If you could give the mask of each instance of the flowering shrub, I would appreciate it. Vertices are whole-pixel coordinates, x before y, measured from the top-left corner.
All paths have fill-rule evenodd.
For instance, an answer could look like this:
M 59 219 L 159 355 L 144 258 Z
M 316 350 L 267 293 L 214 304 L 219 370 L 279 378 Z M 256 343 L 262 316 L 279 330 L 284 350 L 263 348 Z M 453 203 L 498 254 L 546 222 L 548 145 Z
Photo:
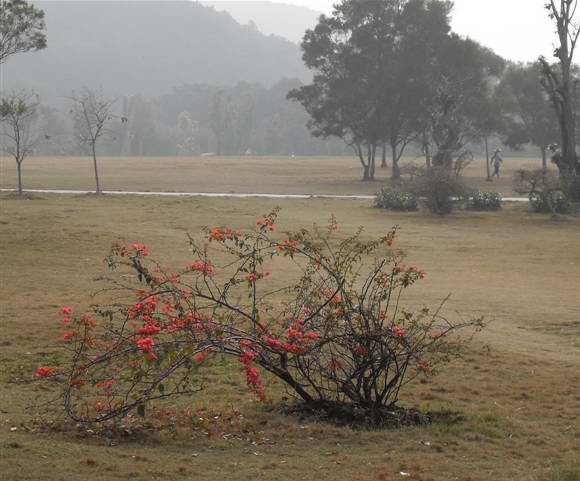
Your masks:
M 385 209 L 396 211 L 416 211 L 418 207 L 417 197 L 413 193 L 399 191 L 388 188 L 383 188 L 376 194 L 375 203 L 375 207 Z
M 143 414 L 145 405 L 157 399 L 197 392 L 199 388 L 197 371 L 214 355 L 237 357 L 251 391 L 261 400 L 268 398 L 261 375 L 266 371 L 283 383 L 309 406 L 323 406 L 327 403 L 344 403 L 369 410 L 395 407 L 402 388 L 420 376 L 432 376 L 437 372 L 439 364 L 450 359 L 462 345 L 459 330 L 482 327 L 482 320 L 453 323 L 424 308 L 416 312 L 401 307 L 401 293 L 427 275 L 415 266 L 403 264 L 402 255 L 393 249 L 396 228 L 376 240 L 363 240 L 361 228 L 354 235 L 342 235 L 334 217 L 327 227 L 281 234 L 274 238 L 278 213 L 274 211 L 258 221 L 254 230 L 245 233 L 219 227 L 207 229 L 201 241 L 190 238 L 194 261 L 179 272 L 168 271 L 152 260 L 145 246 L 114 246 L 107 264 L 120 274 L 112 282 L 127 298 L 125 305 L 101 306 L 92 314 L 76 315 L 68 308 L 61 309 L 66 330 L 63 340 L 71 351 L 70 363 L 57 371 L 48 365 L 38 369 L 35 375 L 63 381 L 66 411 L 74 420 L 99 422 L 122 416 L 134 409 Z M 279 276 L 289 280 L 287 287 L 269 287 L 270 280 Z
M 467 200 L 467 208 L 471 210 L 480 211 L 496 211 L 501 209 L 502 197 L 499 193 L 495 192 L 488 192 L 476 191 L 469 194 Z

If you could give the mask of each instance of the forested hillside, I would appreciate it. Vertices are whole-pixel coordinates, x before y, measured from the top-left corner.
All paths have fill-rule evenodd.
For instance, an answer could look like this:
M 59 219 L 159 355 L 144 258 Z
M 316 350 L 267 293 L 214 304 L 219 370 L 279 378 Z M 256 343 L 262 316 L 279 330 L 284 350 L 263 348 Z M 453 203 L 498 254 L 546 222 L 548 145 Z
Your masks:
M 298 46 L 282 38 L 267 36 L 250 27 L 240 25 L 227 13 L 190 1 L 152 2 L 140 1 L 136 2 L 122 1 L 109 2 L 89 1 L 80 2 L 52 1 L 39 1 L 38 5 L 46 12 L 48 48 L 43 51 L 13 58 L 2 67 L 3 87 L 33 88 L 40 94 L 44 102 L 51 104 L 62 103 L 62 99 L 83 86 L 103 89 L 107 94 L 116 96 L 135 95 L 155 96 L 169 93 L 173 87 L 185 84 L 202 83 L 232 85 L 240 81 L 255 82 L 270 86 L 284 77 L 306 80 L 308 74 L 302 63 Z

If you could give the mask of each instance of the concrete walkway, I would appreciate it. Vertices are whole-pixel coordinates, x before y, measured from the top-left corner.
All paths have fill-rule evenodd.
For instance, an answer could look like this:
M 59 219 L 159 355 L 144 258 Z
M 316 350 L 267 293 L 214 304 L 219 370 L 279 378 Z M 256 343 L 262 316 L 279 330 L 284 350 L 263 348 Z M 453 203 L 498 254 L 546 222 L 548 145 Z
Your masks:
M 338 199 L 363 200 L 367 201 L 374 200 L 375 195 L 345 195 L 323 194 L 267 194 L 253 193 L 200 193 L 178 192 L 151 192 L 147 191 L 143 192 L 133 191 L 102 191 L 106 195 L 122 195 L 145 196 L 182 197 L 232 198 L 255 198 L 278 199 Z M 53 194 L 74 194 L 78 195 L 95 193 L 91 190 L 76 190 L 54 189 L 25 189 L 24 193 Z M 528 198 L 518 197 L 504 197 L 503 202 L 528 202 Z M 16 192 L 16 189 L 0 189 L 0 192 Z

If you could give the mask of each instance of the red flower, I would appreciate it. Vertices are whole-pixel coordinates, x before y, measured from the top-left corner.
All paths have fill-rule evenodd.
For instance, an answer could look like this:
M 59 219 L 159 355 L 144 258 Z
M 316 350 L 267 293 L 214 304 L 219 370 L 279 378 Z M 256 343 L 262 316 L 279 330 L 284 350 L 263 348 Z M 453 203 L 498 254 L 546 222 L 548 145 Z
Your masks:
M 111 388 L 117 382 L 114 380 L 106 380 L 108 381 L 103 381 L 95 384 L 95 387 L 101 389 L 107 390 Z
M 248 275 L 244 278 L 251 284 L 252 284 L 261 279 L 271 276 L 271 272 L 266 271 L 266 272 L 261 273 L 255 272 Z
M 268 230 L 272 232 L 276 229 L 275 221 L 273 217 L 265 217 L 262 219 L 258 220 L 256 224 L 262 230 Z
M 405 330 L 398 326 L 394 326 L 392 329 L 392 331 L 395 337 L 399 338 L 403 338 L 407 335 L 406 334 Z
M 315 332 L 310 332 L 304 335 L 305 338 L 311 341 L 315 341 L 319 339 L 321 335 Z
M 72 313 L 73 311 L 71 307 L 68 307 L 64 306 L 60 308 L 60 311 L 63 316 L 63 323 L 65 324 L 69 324 L 72 320 Z
M 287 239 L 277 246 L 277 251 L 280 252 L 286 252 L 293 253 L 297 251 L 298 249 L 298 242 L 294 240 L 288 239 Z
M 419 363 L 419 369 L 425 373 L 426 374 L 431 374 L 433 371 L 431 367 L 427 361 L 422 361 L 420 362 Z
M 65 342 L 69 342 L 75 337 L 78 335 L 78 332 L 74 330 L 73 331 L 69 331 L 64 333 L 63 335 L 63 339 Z
M 45 378 L 53 375 L 55 371 L 55 369 L 51 367 L 45 366 L 40 366 L 35 372 L 35 376 L 39 378 Z
M 130 246 L 130 250 L 131 250 L 133 255 L 139 257 L 148 257 L 150 253 L 146 246 L 143 244 L 135 243 Z
M 161 331 L 160 327 L 154 324 L 149 324 L 144 327 L 143 327 L 137 332 L 141 335 L 149 336 L 159 334 Z
M 137 345 L 141 352 L 144 353 L 152 353 L 155 344 L 154 340 L 150 337 L 148 337 L 137 340 Z
M 215 268 L 209 264 L 201 261 L 197 261 L 189 266 L 188 269 L 192 271 L 196 271 L 200 272 L 209 277 L 212 277 L 215 273 Z
M 222 230 L 218 228 L 215 228 L 210 230 L 209 239 L 210 241 L 214 240 L 219 242 L 223 242 L 226 240 L 226 236 Z
M 212 352 L 208 349 L 205 350 L 195 355 L 194 358 L 195 361 L 200 364 L 202 363 L 208 358 L 211 353 Z

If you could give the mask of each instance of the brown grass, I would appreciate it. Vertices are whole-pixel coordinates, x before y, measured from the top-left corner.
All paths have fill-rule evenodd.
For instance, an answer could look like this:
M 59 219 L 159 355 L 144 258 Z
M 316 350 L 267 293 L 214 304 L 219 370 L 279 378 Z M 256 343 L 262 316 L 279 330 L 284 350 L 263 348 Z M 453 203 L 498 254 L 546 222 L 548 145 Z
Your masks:
M 362 172 L 359 161 L 352 157 L 301 157 L 293 159 L 286 157 L 225 157 L 203 158 L 199 157 L 183 158 L 170 157 L 166 158 L 110 158 L 104 157 L 99 160 L 102 187 L 106 190 L 258 193 L 309 194 L 374 194 L 391 174 L 390 169 L 377 169 L 377 182 L 360 182 Z M 23 165 L 24 188 L 94 189 L 92 160 L 81 157 L 36 157 L 27 159 Z M 542 162 L 537 159 L 506 159 L 501 179 L 490 183 L 485 181 L 485 162 L 479 159 L 465 171 L 468 182 L 473 186 L 485 190 L 497 191 L 505 195 L 513 195 L 512 182 L 513 172 L 519 168 L 539 168 Z M 6 157 L 0 160 L 0 188 L 14 188 L 16 182 L 14 162 Z M 415 164 L 422 165 L 422 159 L 404 158 L 402 165 Z
M 58 306 L 68 303 L 79 309 L 93 302 L 94 278 L 106 272 L 102 260 L 113 240 L 147 243 L 154 254 L 172 265 L 181 266 L 188 258 L 186 232 L 196 233 L 204 225 L 231 225 L 245 229 L 275 205 L 270 200 L 217 200 L 97 197 L 88 196 L 47 196 L 32 201 L 2 197 L 0 244 L 2 311 L 0 429 L 0 471 L 5 481 L 152 480 L 310 480 L 387 481 L 404 479 L 446 481 L 571 481 L 579 480 L 580 420 L 580 221 L 576 217 L 558 221 L 528 214 L 523 206 L 510 207 L 499 213 L 458 214 L 442 219 L 421 214 L 391 214 L 372 209 L 364 202 L 319 200 L 282 201 L 281 227 L 293 228 L 327 220 L 331 213 L 336 214 L 344 232 L 363 224 L 369 237 L 384 232 L 394 224 L 401 225 L 401 244 L 414 262 L 428 271 L 428 278 L 407 297 L 407 304 L 433 304 L 451 292 L 447 314 L 468 316 L 484 314 L 493 321 L 474 343 L 465 358 L 454 363 L 436 380 L 415 387 L 404 396 L 403 405 L 440 411 L 450 409 L 461 414 L 463 421 L 400 431 L 356 432 L 283 416 L 268 406 L 257 404 L 245 390 L 236 365 L 218 363 L 207 370 L 208 389 L 195 398 L 178 402 L 179 411 L 158 416 L 159 430 L 146 430 L 137 436 L 113 440 L 81 431 L 41 430 L 32 420 L 43 408 L 28 408 L 35 396 L 46 396 L 43 385 L 27 383 L 35 366 L 62 356 L 54 347 L 60 332 Z M 280 401 L 280 390 L 272 385 L 268 388 L 275 401 Z

